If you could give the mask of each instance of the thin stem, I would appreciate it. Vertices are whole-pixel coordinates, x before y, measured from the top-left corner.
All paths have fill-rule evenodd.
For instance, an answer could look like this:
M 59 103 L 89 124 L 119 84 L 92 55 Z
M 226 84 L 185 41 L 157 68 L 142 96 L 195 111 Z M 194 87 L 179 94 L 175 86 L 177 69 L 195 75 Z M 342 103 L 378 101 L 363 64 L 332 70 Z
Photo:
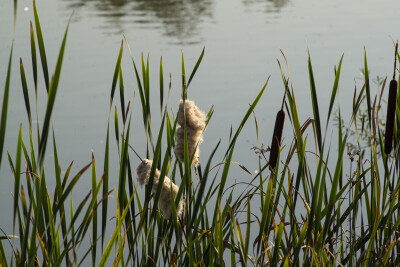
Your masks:
M 394 67 L 393 80 L 395 80 L 396 65 L 397 61 L 397 56 L 398 46 L 398 42 L 397 40 L 395 50 L 395 54 Z
M 128 144 L 129 146 L 139 159 L 143 162 L 144 162 L 144 161 L 134 149 L 130 144 Z
M 288 91 L 288 87 L 289 77 L 286 82 L 285 89 L 285 91 L 282 103 L 281 110 L 283 110 L 286 97 L 287 91 Z

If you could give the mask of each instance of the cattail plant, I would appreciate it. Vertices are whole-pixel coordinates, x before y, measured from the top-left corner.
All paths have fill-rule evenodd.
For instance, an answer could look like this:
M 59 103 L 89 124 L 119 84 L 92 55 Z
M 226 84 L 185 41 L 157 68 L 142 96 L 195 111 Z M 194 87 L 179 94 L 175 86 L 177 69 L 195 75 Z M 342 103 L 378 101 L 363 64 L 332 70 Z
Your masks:
M 165 219 L 169 219 L 172 213 L 171 190 L 175 200 L 179 191 L 179 187 L 172 182 L 168 177 L 165 177 L 163 183 L 160 196 L 159 204 L 162 214 Z M 138 183 L 141 185 L 145 185 L 149 183 L 151 170 L 153 161 L 148 159 L 143 159 L 140 165 L 136 168 L 136 173 L 138 177 Z M 160 172 L 157 168 L 155 171 L 153 183 L 153 189 L 152 187 L 153 192 L 157 192 L 157 189 L 159 185 Z M 179 217 L 182 213 L 184 208 L 184 202 L 182 198 L 177 204 L 176 209 L 177 214 Z
M 392 143 L 394 132 L 394 125 L 396 112 L 397 90 L 398 84 L 397 86 L 397 81 L 395 80 L 396 64 L 397 58 L 398 42 L 396 43 L 395 54 L 394 69 L 393 78 L 390 83 L 389 90 L 388 98 L 387 115 L 386 120 L 385 141 L 385 152 L 388 156 L 391 152 L 392 148 Z
M 187 138 L 188 146 L 189 158 L 193 157 L 192 164 L 197 167 L 200 163 L 199 156 L 200 151 L 199 150 L 198 145 L 204 141 L 202 137 L 206 124 L 206 117 L 205 113 L 198 108 L 193 101 L 187 100 L 180 100 L 179 106 L 179 110 L 177 116 L 178 124 L 181 125 L 177 127 L 176 134 L 176 139 L 175 152 L 178 158 L 182 163 L 184 160 L 184 125 L 186 125 Z
M 285 86 L 285 91 L 284 95 L 281 109 L 278 112 L 276 118 L 275 124 L 272 141 L 271 144 L 270 156 L 269 161 L 271 171 L 275 168 L 277 162 L 282 136 L 285 118 L 285 114 L 284 109 L 283 111 L 286 96 L 286 92 L 288 89 L 288 79 Z
M 205 113 L 198 108 L 195 104 L 194 101 L 188 100 L 184 100 L 186 101 L 180 100 L 178 114 L 177 118 L 178 120 L 178 124 L 182 126 L 184 125 L 186 118 L 186 127 L 189 127 L 196 130 L 204 130 L 206 123 L 205 124 L 206 118 L 206 117 Z M 183 110 L 183 109 L 185 105 L 185 110 Z

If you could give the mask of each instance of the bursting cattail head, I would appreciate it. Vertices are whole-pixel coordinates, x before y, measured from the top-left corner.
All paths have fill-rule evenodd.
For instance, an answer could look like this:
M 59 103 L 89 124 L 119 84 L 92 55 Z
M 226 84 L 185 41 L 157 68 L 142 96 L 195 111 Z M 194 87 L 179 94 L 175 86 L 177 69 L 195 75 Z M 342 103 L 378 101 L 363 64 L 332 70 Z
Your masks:
M 202 133 L 202 131 L 195 130 L 189 127 L 186 128 L 187 133 L 188 149 L 189 157 L 190 159 L 193 155 L 193 159 L 192 163 L 194 166 L 198 166 L 200 162 L 199 157 L 200 152 L 199 148 L 199 144 L 203 142 Z M 184 128 L 179 126 L 178 126 L 176 132 L 176 137 L 175 152 L 177 156 L 177 157 L 182 163 L 184 160 Z
M 205 113 L 198 108 L 193 101 L 187 100 L 185 100 L 185 115 L 183 108 L 184 108 L 184 104 L 183 100 L 180 100 L 179 107 L 178 116 L 177 114 L 178 124 L 182 126 L 184 125 L 185 117 L 186 115 L 186 127 L 189 127 L 198 130 L 204 130 L 206 123 L 206 117 Z
M 143 185 L 148 184 L 150 176 L 152 165 L 153 161 L 148 159 L 144 159 L 138 167 L 137 166 L 136 173 L 138 177 L 137 179 L 140 185 Z M 160 174 L 159 170 L 157 168 L 154 176 L 155 176 L 153 184 L 158 184 L 158 178 Z
M 165 176 L 161 190 L 160 196 L 159 203 L 160 208 L 165 219 L 169 219 L 171 217 L 172 211 L 171 190 L 175 201 L 179 190 L 179 187 L 172 182 L 167 176 Z M 144 159 L 141 164 L 137 167 L 136 172 L 138 176 L 138 181 L 140 185 L 148 184 L 150 179 L 150 175 L 153 161 L 152 160 Z M 160 172 L 157 168 L 155 171 L 152 190 L 153 192 L 157 192 L 160 176 Z M 184 207 L 184 202 L 182 198 L 177 204 L 176 202 L 176 208 L 177 216 L 180 216 L 182 214 Z
M 198 108 L 193 101 L 187 100 L 186 99 L 185 104 L 182 99 L 179 104 L 179 110 L 177 116 L 177 120 L 179 125 L 176 131 L 176 137 L 175 152 L 178 159 L 182 162 L 184 162 L 184 126 L 186 121 L 186 127 L 188 146 L 189 158 L 193 158 L 192 165 L 197 166 L 200 164 L 199 155 L 199 144 L 203 142 L 202 135 L 206 125 L 206 117 L 205 113 Z
M 170 219 L 172 213 L 172 209 L 171 192 L 175 200 L 176 199 L 179 189 L 179 187 L 172 182 L 168 177 L 165 177 L 161 192 L 160 197 L 159 203 L 162 214 L 165 219 Z M 180 203 L 175 203 L 176 207 L 177 216 L 179 217 L 182 213 L 184 208 L 184 202 L 182 198 L 179 202 Z
M 202 131 L 199 131 L 189 127 L 187 127 L 186 130 L 187 134 L 187 138 L 189 151 L 194 149 L 197 145 L 203 142 Z M 177 126 L 176 132 L 176 136 L 178 140 L 184 140 L 184 128 L 180 126 Z M 190 151 L 189 154 L 191 154 Z

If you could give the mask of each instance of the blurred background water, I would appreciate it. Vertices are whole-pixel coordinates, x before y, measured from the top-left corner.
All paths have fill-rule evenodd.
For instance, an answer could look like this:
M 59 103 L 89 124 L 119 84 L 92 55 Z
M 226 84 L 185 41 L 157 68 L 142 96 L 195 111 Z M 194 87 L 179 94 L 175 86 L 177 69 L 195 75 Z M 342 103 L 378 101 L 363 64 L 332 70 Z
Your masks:
M 367 52 L 371 77 L 393 75 L 393 41 L 399 38 L 399 18 L 400 2 L 395 0 L 380 1 L 308 0 L 108 0 L 42 0 L 37 3 L 50 70 L 52 74 L 67 21 L 72 16 L 62 72 L 53 118 L 60 160 L 63 171 L 74 160 L 72 173 L 76 173 L 91 160 L 91 152 L 96 156 L 99 176 L 101 171 L 105 144 L 111 82 L 120 44 L 124 34 L 129 42 L 135 61 L 139 62 L 141 54 L 149 56 L 153 110 L 153 128 L 156 133 L 159 126 L 158 67 L 162 55 L 166 88 L 171 74 L 172 85 L 168 105 L 169 111 L 176 113 L 181 91 L 180 74 L 181 51 L 185 57 L 187 73 L 191 71 L 204 46 L 206 55 L 189 89 L 188 98 L 194 100 L 200 108 L 207 111 L 214 105 L 215 112 L 205 133 L 204 142 L 201 146 L 201 159 L 204 164 L 218 140 L 222 138 L 222 147 L 216 157 L 215 164 L 219 162 L 227 148 L 230 128 L 236 129 L 245 113 L 270 74 L 270 81 L 256 111 L 261 143 L 257 144 L 254 119 L 250 118 L 238 141 L 233 160 L 241 163 L 254 173 L 258 166 L 258 157 L 250 147 L 270 144 L 275 116 L 280 107 L 284 90 L 277 61 L 281 62 L 286 75 L 290 74 L 280 50 L 286 55 L 290 68 L 291 80 L 298 105 L 301 122 L 312 116 L 306 49 L 310 49 L 322 118 L 325 123 L 334 77 L 334 67 L 344 55 L 337 102 L 344 117 L 350 117 L 355 84 L 361 89 L 364 46 Z M 29 40 L 29 22 L 33 20 L 32 1 L 20 0 L 18 4 L 18 13 L 13 62 L 8 124 L 6 136 L 6 148 L 14 159 L 18 127 L 21 123 L 26 134 L 28 128 L 19 73 L 19 57 L 24 61 L 32 100 L 34 99 Z M 144 155 L 145 143 L 141 110 L 137 87 L 129 52 L 125 45 L 122 68 L 124 74 L 126 98 L 132 100 L 136 91 L 132 112 L 133 117 L 131 144 Z M 13 34 L 13 1 L 0 1 L 0 88 L 4 88 L 4 80 Z M 12 200 L 13 180 L 5 154 L 0 171 L 0 211 L 8 211 Z M 46 95 L 42 73 L 39 71 L 39 125 L 44 114 Z M 252 177 L 236 166 L 232 166 L 229 183 L 249 181 Z M 110 186 L 116 186 L 118 161 L 113 134 L 111 136 L 113 168 L 114 172 Z M 78 202 L 91 186 L 90 179 L 82 180 L 75 193 Z M 12 232 L 11 216 L 0 216 L 0 227 L 7 232 Z M 294 137 L 288 119 L 285 126 L 284 142 L 288 145 Z M 46 159 L 51 163 L 53 153 L 49 148 Z M 47 183 L 54 186 L 55 182 L 48 173 Z M 333 128 L 329 128 L 328 136 L 337 131 Z M 378 91 L 374 85 L 373 94 Z

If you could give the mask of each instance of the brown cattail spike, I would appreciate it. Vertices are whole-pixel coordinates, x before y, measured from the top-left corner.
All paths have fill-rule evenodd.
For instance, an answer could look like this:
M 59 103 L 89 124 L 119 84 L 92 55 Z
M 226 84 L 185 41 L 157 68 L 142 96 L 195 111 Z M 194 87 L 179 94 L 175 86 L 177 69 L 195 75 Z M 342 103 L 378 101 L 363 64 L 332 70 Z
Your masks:
M 390 81 L 388 100 L 387 115 L 386 119 L 385 142 L 385 152 L 388 156 L 391 152 L 392 148 L 392 143 L 394 132 L 394 127 L 396 111 L 397 93 L 397 89 L 398 87 L 397 82 L 395 79 L 396 68 L 397 56 L 398 46 L 398 42 L 396 43 L 395 52 L 394 69 L 393 78 L 391 82 Z
M 275 124 L 273 136 L 271 146 L 270 156 L 269 160 L 270 168 L 273 169 L 275 168 L 277 161 L 282 135 L 284 124 L 285 117 L 285 113 L 283 110 L 279 110 L 277 114 Z
M 388 99 L 387 114 L 386 120 L 385 141 L 385 152 L 387 155 L 391 153 L 392 147 L 392 143 L 394 132 L 394 125 L 396 112 L 397 90 L 397 81 L 393 80 L 390 82 Z
M 286 83 L 285 90 L 285 92 L 281 109 L 277 114 L 275 124 L 271 146 L 270 156 L 269 160 L 270 168 L 272 171 L 276 166 L 277 161 L 282 137 L 283 130 L 285 117 L 285 113 L 283 109 L 285 101 L 286 95 L 286 91 L 288 90 L 288 86 L 289 78 Z

